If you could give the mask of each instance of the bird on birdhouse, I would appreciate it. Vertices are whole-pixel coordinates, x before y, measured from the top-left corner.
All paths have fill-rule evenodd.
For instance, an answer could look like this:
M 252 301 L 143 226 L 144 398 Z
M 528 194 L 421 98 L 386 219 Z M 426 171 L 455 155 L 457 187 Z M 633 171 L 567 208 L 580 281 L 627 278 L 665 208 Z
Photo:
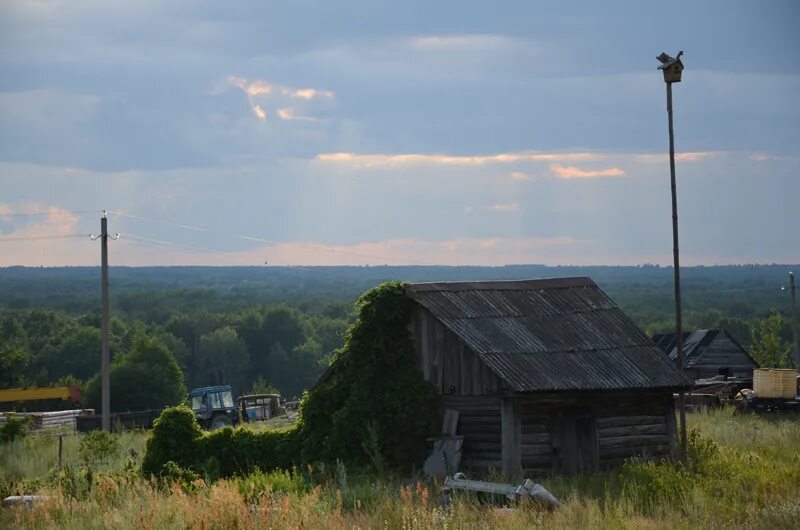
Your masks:
M 674 58 L 667 54 L 662 52 L 656 59 L 662 63 L 658 68 L 663 71 L 664 78 L 665 82 L 669 83 L 680 82 L 681 80 L 681 74 L 684 67 L 680 58 L 683 54 L 683 51 L 680 51 L 675 58 Z
M 680 59 L 684 51 L 680 51 L 677 56 L 677 57 L 674 58 L 667 54 L 663 52 L 658 56 L 657 55 L 657 60 L 658 60 L 663 64 L 668 64 Z

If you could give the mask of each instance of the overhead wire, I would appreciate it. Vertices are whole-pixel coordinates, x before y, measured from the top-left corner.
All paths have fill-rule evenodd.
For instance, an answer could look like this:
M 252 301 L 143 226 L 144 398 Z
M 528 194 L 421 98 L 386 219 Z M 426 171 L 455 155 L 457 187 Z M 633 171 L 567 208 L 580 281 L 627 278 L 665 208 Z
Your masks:
M 167 220 L 136 215 L 118 211 L 108 211 L 109 214 L 139 220 L 153 222 L 177 227 L 188 230 L 201 232 L 214 233 L 228 237 L 232 237 L 247 241 L 259 242 L 274 245 L 284 244 L 283 242 L 275 240 L 243 234 L 233 234 L 225 233 L 204 227 L 195 226 Z M 324 245 L 298 242 L 293 244 L 323 252 L 353 256 L 380 260 L 390 262 L 395 262 L 404 263 L 412 265 L 425 265 L 434 266 L 438 264 L 416 261 L 407 261 L 391 257 L 334 249 Z
M 0 243 L 5 242 L 23 241 L 34 240 L 49 240 L 60 239 L 79 238 L 88 237 L 90 234 L 67 234 L 65 235 L 54 235 L 32 236 L 20 236 L 4 237 L 0 238 Z
M 171 241 L 160 239 L 155 239 L 126 232 L 122 238 L 132 242 L 153 248 L 166 249 L 174 249 L 180 251 L 194 252 L 206 254 L 218 255 L 243 261 L 246 265 L 255 266 L 249 258 L 233 251 L 221 251 L 192 245 L 188 245 Z M 288 264 L 286 265 L 274 265 L 272 266 L 316 272 L 314 268 Z
M 98 210 L 58 210 L 60 211 L 48 212 L 20 212 L 0 213 L 0 217 L 30 217 L 43 216 L 66 215 L 82 215 L 101 212 Z

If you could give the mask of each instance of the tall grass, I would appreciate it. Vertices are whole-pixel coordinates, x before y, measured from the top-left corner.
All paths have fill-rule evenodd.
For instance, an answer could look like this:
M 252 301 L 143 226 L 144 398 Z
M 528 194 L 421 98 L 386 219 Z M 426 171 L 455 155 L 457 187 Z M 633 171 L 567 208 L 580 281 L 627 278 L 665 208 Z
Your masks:
M 58 470 L 58 432 L 50 433 L 37 433 L 7 444 L 0 444 L 0 496 L 5 497 L 18 489 L 21 482 L 23 486 L 43 484 Z M 145 433 L 141 431 L 126 431 L 114 436 L 118 439 L 120 451 L 115 457 L 106 461 L 91 463 L 96 471 L 120 471 L 127 465 L 138 465 L 144 452 Z M 84 435 L 73 433 L 62 433 L 62 467 L 78 468 L 86 463 L 79 453 L 80 443 Z
M 440 528 L 749 528 L 774 530 L 800 527 L 800 418 L 733 415 L 727 410 L 689 415 L 689 424 L 701 433 L 693 435 L 691 465 L 684 467 L 668 463 L 629 462 L 622 470 L 589 477 L 539 479 L 564 502 L 560 509 L 550 512 L 528 502 L 509 506 L 468 495 L 457 496 L 445 503 L 437 485 L 354 475 L 340 465 L 333 469 L 304 469 L 291 472 L 258 473 L 208 484 L 192 474 L 176 475 L 175 482 L 151 483 L 124 469 L 123 461 L 109 463 L 105 472 L 83 475 L 71 482 L 56 479 L 39 488 L 49 499 L 30 508 L 0 509 L 0 527 L 49 528 L 386 528 L 419 529 Z M 30 439 L 11 449 L 0 449 L 0 474 L 11 457 L 26 460 L 52 454 L 52 441 Z M 47 465 L 28 463 L 14 472 L 47 473 Z M 122 445 L 141 447 L 142 436 L 133 434 Z M 74 488 L 75 480 L 88 482 L 86 488 Z M 75 465 L 79 465 L 76 445 L 71 448 Z

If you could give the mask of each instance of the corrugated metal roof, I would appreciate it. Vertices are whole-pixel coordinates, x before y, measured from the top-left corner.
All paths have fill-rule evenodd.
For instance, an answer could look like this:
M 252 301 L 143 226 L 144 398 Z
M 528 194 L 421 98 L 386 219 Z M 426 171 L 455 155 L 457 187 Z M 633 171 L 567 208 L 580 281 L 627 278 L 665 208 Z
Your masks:
M 590 278 L 577 278 L 488 282 L 450 282 L 409 284 L 409 295 L 458 336 L 514 391 L 571 390 L 650 388 L 672 388 L 688 386 L 688 382 L 669 360 Z
M 735 346 L 755 364 L 757 364 L 748 353 L 727 331 L 718 329 L 714 330 L 699 330 L 683 332 L 684 341 L 683 345 L 684 363 L 684 368 L 693 368 L 705 352 L 705 348 L 709 346 L 720 333 L 725 334 Z M 677 360 L 677 350 L 675 338 L 675 333 L 654 334 L 651 339 L 673 362 Z
M 692 368 L 702 354 L 704 348 L 712 342 L 719 332 L 719 330 L 696 330 L 683 332 L 684 339 L 683 344 L 684 368 Z M 664 352 L 668 354 L 669 358 L 673 361 L 677 361 L 677 347 L 675 337 L 675 333 L 655 334 L 651 340 Z

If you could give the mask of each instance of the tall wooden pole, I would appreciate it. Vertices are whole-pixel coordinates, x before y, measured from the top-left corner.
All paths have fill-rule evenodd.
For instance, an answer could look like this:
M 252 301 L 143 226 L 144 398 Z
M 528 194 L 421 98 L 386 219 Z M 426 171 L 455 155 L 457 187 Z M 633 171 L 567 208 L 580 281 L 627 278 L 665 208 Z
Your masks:
M 792 307 L 791 316 L 794 349 L 791 356 L 794 368 L 800 369 L 800 330 L 798 332 L 797 315 L 796 287 L 794 274 L 791 272 L 789 273 L 790 279 L 790 290 Z
M 669 144 L 671 187 L 672 217 L 673 245 L 675 307 L 676 321 L 676 335 L 677 365 L 683 374 L 684 368 L 682 316 L 680 274 L 678 225 L 677 198 L 675 168 L 672 92 L 672 83 L 667 81 L 667 103 L 669 134 Z M 685 409 L 685 393 L 681 391 L 678 398 L 681 437 L 680 444 L 681 458 L 685 460 L 687 449 L 687 439 Z
M 109 352 L 109 316 L 110 311 L 109 304 L 108 261 L 108 241 L 107 218 L 104 212 L 101 222 L 101 282 L 102 304 L 101 337 L 101 376 L 102 396 L 101 400 L 102 414 L 102 429 L 107 432 L 111 431 L 110 412 L 110 378 L 109 367 L 110 363 Z

